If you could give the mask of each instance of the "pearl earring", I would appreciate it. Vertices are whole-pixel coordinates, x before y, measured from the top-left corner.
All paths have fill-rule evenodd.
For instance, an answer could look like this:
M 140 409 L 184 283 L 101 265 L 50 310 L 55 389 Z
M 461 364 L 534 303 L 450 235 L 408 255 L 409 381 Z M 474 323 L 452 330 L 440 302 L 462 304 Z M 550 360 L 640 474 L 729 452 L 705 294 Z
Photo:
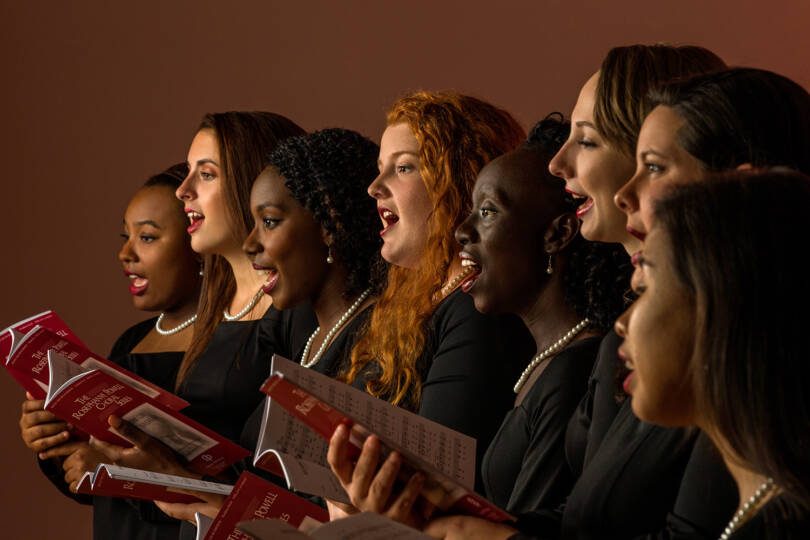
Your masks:
M 199 276 L 204 276 L 204 263 L 201 262 L 200 265 L 199 272 Z
M 327 256 L 326 261 L 328 264 L 332 264 L 334 261 L 334 260 L 331 254 L 331 246 L 328 246 L 328 252 Z
M 552 256 L 553 255 L 549 254 L 549 258 L 548 263 L 546 270 L 546 273 L 550 275 L 553 273 L 552 260 Z

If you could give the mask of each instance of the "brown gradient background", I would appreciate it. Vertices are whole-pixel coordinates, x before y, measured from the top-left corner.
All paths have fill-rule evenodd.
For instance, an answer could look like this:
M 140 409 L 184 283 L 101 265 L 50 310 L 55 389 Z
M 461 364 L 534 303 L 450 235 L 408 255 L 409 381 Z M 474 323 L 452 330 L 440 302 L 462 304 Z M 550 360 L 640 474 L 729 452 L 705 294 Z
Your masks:
M 3 0 L 0 15 L 3 25 L 0 44 L 2 126 L 0 220 L 4 249 L 0 271 L 0 327 L 47 308 L 57 311 L 91 348 L 104 355 L 120 332 L 145 316 L 133 310 L 117 258 L 121 218 L 129 197 L 148 175 L 183 159 L 203 112 L 237 109 L 262 109 L 283 113 L 307 129 L 342 126 L 379 139 L 385 108 L 402 92 L 418 89 L 453 89 L 483 97 L 512 111 L 526 128 L 552 110 L 570 112 L 582 82 L 595 70 L 608 47 L 639 42 L 695 43 L 710 47 L 731 64 L 770 68 L 810 86 L 810 68 L 808 64 L 810 4 L 741 0 L 718 3 L 694 0 L 609 2 L 605 1 L 461 2 L 424 1 L 254 2 L 26 2 Z M 3 434 L 2 536 L 6 538 L 90 538 L 91 511 L 64 498 L 39 474 L 33 457 L 19 439 L 17 423 L 22 392 L 6 373 L 0 374 L 0 428 Z

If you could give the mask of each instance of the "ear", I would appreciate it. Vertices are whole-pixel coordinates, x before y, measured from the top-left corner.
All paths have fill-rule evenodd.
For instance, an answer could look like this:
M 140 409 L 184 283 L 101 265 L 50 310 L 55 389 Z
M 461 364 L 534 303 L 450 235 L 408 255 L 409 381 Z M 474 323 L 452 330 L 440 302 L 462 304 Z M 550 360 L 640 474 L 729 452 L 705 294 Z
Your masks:
M 323 241 L 326 246 L 330 246 L 332 245 L 334 240 L 333 237 L 332 233 L 328 232 L 325 228 L 321 228 L 321 232 Z
M 563 250 L 572 242 L 579 232 L 580 222 L 575 213 L 567 212 L 556 217 L 547 228 L 544 234 L 544 243 L 543 248 L 546 253 L 551 254 L 557 253 Z

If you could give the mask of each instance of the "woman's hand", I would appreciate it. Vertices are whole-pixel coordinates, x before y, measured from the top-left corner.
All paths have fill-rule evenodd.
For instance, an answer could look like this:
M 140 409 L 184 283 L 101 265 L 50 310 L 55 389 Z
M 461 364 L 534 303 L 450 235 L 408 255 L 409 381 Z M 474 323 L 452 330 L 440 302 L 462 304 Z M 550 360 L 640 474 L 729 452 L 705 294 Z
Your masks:
M 99 464 L 106 462 L 106 457 L 102 454 L 94 450 L 87 442 L 81 441 L 73 441 L 54 447 L 43 453 L 44 455 L 43 459 L 53 457 L 63 457 L 67 456 L 62 463 L 62 467 L 65 472 L 64 479 L 71 491 L 75 493 L 79 483 L 86 472 L 93 472 Z
M 136 427 L 116 416 L 112 415 L 107 420 L 115 433 L 133 443 L 133 447 L 126 448 L 99 440 L 93 436 L 90 440 L 90 446 L 95 450 L 105 455 L 111 463 L 132 468 L 188 477 L 200 478 L 203 476 L 192 472 L 181 465 L 173 451 L 158 440 L 151 437 Z
M 329 464 L 357 509 L 361 511 L 371 511 L 419 529 L 424 519 L 422 514 L 413 507 L 424 483 L 424 476 L 420 473 L 413 474 L 400 493 L 394 493 L 394 485 L 402 463 L 402 458 L 398 453 L 392 452 L 378 469 L 380 454 L 380 443 L 378 437 L 371 435 L 366 438 L 360 455 L 355 465 L 348 457 L 349 439 L 349 429 L 342 424 L 335 431 L 331 439 L 327 457 Z
M 225 499 L 224 496 L 208 493 L 207 496 L 221 497 L 218 501 L 211 498 L 203 502 L 183 504 L 184 503 L 169 503 L 155 500 L 155 504 L 165 513 L 169 516 L 176 519 L 186 520 L 196 525 L 195 513 L 199 513 L 207 516 L 212 519 L 215 519 Z M 188 492 L 183 489 L 183 492 L 191 493 L 197 496 L 201 496 L 201 493 L 193 492 Z
M 425 525 L 423 532 L 435 538 L 451 540 L 504 540 L 520 531 L 506 525 L 496 523 L 480 518 L 465 516 L 449 516 L 435 519 Z
M 48 459 L 41 454 L 49 449 L 67 442 L 70 437 L 70 426 L 51 413 L 44 410 L 44 400 L 34 400 L 30 393 L 26 392 L 27 399 L 22 403 L 22 412 L 19 424 L 22 438 L 28 448 L 40 454 L 40 459 Z

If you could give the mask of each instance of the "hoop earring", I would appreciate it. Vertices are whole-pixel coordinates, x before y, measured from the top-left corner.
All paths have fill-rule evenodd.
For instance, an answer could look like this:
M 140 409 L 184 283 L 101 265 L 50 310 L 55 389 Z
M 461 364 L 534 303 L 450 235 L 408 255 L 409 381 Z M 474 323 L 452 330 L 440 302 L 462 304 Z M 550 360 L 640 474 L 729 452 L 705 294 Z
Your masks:
M 328 252 L 327 256 L 326 261 L 328 264 L 332 264 L 334 261 L 334 260 L 331 254 L 331 246 L 332 245 L 328 246 Z
M 546 273 L 550 275 L 553 273 L 552 260 L 552 256 L 553 255 L 549 254 L 549 258 L 548 263 L 546 270 Z

